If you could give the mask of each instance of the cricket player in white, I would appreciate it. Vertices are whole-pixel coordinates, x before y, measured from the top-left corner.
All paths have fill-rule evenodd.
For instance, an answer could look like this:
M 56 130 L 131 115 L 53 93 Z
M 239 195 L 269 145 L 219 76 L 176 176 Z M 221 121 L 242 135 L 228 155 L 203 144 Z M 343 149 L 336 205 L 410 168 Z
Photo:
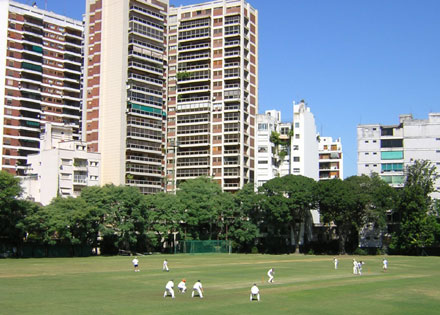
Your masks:
M 203 288 L 201 283 L 200 280 L 196 280 L 198 281 L 194 284 L 192 294 L 192 299 L 195 295 L 195 292 L 197 292 L 200 298 L 203 298 Z
M 252 287 L 251 288 L 250 301 L 251 301 L 256 297 L 259 302 L 260 300 L 260 298 L 259 289 L 255 283 L 254 283 Z
M 186 286 L 186 281 L 187 280 L 183 279 L 182 280 L 178 285 L 178 289 L 180 293 L 185 293 L 187 289 Z
M 169 294 L 174 299 L 175 297 L 173 287 L 174 289 L 174 284 L 173 280 L 169 280 L 171 281 L 168 281 L 166 285 L 164 294 L 164 298 Z
M 365 262 L 362 261 L 358 262 L 358 273 L 361 277 L 362 273 L 362 267 L 364 263 Z
M 386 272 L 388 267 L 388 263 L 387 259 L 384 258 L 383 261 L 383 271 Z
M 353 274 L 356 275 L 358 274 L 358 263 L 354 258 L 353 260 Z
M 138 266 L 139 262 L 136 256 L 132 261 L 134 268 L 134 270 L 135 272 L 139 272 L 140 271 Z
M 335 270 L 338 269 L 338 260 L 335 256 L 334 258 L 334 268 Z
M 167 260 L 165 259 L 163 263 L 163 271 L 167 271 L 168 272 L 169 271 L 168 264 Z
M 274 275 L 274 268 L 271 268 L 267 273 L 268 277 L 269 277 L 268 281 L 269 283 L 273 283 Z

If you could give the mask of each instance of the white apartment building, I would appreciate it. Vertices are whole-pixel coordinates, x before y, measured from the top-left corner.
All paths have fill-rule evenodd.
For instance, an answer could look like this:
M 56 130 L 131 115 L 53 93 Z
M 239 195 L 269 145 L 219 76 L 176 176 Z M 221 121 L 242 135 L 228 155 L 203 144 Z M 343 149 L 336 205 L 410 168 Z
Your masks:
M 278 158 L 275 153 L 276 153 L 278 149 L 272 141 L 270 140 L 272 132 L 280 132 L 281 116 L 281 112 L 274 110 L 269 110 L 262 114 L 257 114 L 257 147 L 256 160 L 257 164 L 256 171 L 256 187 L 262 186 L 266 182 L 274 178 L 279 175 L 279 165 L 280 161 L 276 159 Z M 282 160 L 288 160 L 286 155 L 286 158 Z
M 281 177 L 289 174 L 306 176 L 318 181 L 319 176 L 319 155 L 318 151 L 319 137 L 317 136 L 314 115 L 302 100 L 299 104 L 293 104 L 293 123 L 281 122 L 281 113 L 275 110 L 271 110 L 257 116 L 257 172 L 256 176 L 257 180 L 257 186 L 260 186 L 269 180 L 277 176 Z M 278 148 L 271 139 L 273 131 L 279 135 L 279 143 Z
M 1 102 L 0 119 L 0 141 L 1 169 L 5 170 L 14 175 L 23 175 L 27 166 L 27 156 L 40 152 L 40 136 L 41 130 L 47 122 L 59 126 L 67 125 L 73 127 L 73 137 L 79 140 L 81 115 L 81 86 L 80 82 L 83 62 L 82 53 L 83 27 L 82 22 L 32 6 L 8 0 L 0 0 L 0 98 Z
M 100 163 L 100 153 L 88 153 L 84 142 L 77 140 L 73 140 L 72 127 L 67 127 L 53 126 L 50 124 L 46 124 L 46 129 L 41 139 L 42 147 L 40 153 L 28 156 L 28 163 L 25 176 L 21 177 L 22 182 L 22 186 L 24 190 L 23 197 L 45 205 L 49 204 L 52 199 L 59 195 L 64 197 L 69 196 L 75 197 L 80 195 L 82 187 L 99 185 Z
M 437 172 L 440 172 L 440 113 L 430 113 L 427 119 L 414 119 L 412 115 L 399 115 L 399 125 L 362 124 L 357 126 L 358 158 L 358 175 L 375 173 L 379 174 L 382 179 L 394 187 L 402 187 L 404 184 L 406 167 L 416 160 L 428 160 L 437 167 Z M 432 194 L 434 198 L 440 198 L 440 192 Z M 440 179 L 436 184 L 436 189 L 440 191 Z
M 323 137 L 319 136 L 319 180 L 324 180 L 336 178 L 343 179 L 343 159 L 341 137 L 335 140 L 331 137 Z
M 318 135 L 316 129 L 314 116 L 309 107 L 302 101 L 297 104 L 293 103 L 293 133 L 291 142 L 290 171 L 292 175 L 302 175 L 313 179 L 317 181 L 319 178 L 319 171 Z

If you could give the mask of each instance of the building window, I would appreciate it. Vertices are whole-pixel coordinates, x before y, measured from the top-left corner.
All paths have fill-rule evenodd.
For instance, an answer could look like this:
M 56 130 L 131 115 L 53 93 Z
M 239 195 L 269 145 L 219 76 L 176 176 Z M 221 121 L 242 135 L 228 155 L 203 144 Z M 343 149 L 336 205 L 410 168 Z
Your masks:
M 295 128 L 299 128 L 300 124 L 299 122 L 295 122 L 295 126 L 294 124 Z
M 381 140 L 381 148 L 393 148 L 397 147 L 399 148 L 403 147 L 403 139 L 385 139 Z
M 395 129 L 391 128 L 383 128 L 382 126 L 381 131 L 381 135 L 384 136 L 393 136 L 393 130 Z
M 300 169 L 298 168 L 293 168 L 293 173 L 300 173 Z
M 299 150 L 299 145 L 294 145 L 293 148 L 293 150 Z
M 404 155 L 403 156 L 403 151 L 383 151 L 385 152 L 381 152 L 381 159 L 384 160 L 399 160 L 403 159 Z
M 293 161 L 296 162 L 300 162 L 300 157 L 296 156 L 294 158 L 293 156 Z
M 265 123 L 262 123 L 258 124 L 258 129 L 259 131 L 266 130 L 268 129 L 268 125 Z
M 260 160 L 259 159 L 258 164 L 268 164 L 268 161 L 266 160 Z
M 266 153 L 268 152 L 267 147 L 268 146 L 259 146 L 258 148 L 258 152 L 261 153 Z

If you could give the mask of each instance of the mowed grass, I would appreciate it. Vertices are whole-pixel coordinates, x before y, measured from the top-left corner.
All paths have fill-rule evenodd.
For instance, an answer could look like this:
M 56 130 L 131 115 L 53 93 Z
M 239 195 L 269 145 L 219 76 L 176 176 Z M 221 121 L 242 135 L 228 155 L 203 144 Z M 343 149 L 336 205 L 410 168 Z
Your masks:
M 135 274 L 131 263 L 132 257 L 107 257 L 28 259 L 0 259 L 0 314 L 223 314 L 436 314 L 440 314 L 440 257 L 412 257 L 388 256 L 389 268 L 387 273 L 382 272 L 382 256 L 363 256 L 358 258 L 365 261 L 362 277 L 352 275 L 352 256 L 340 256 L 339 270 L 334 270 L 332 256 L 209 254 L 198 255 L 156 255 L 139 257 L 141 271 Z M 203 282 L 205 299 L 191 298 L 192 284 L 199 279 Z M 163 298 L 165 283 L 172 278 L 175 282 L 176 299 Z M 254 282 L 260 287 L 261 302 L 249 302 L 250 288 Z M 183 278 L 187 279 L 188 293 L 182 294 L 177 293 L 177 283 Z M 275 283 L 268 285 L 266 273 L 270 267 L 275 268 Z M 165 258 L 169 260 L 170 272 L 162 272 L 162 263 Z

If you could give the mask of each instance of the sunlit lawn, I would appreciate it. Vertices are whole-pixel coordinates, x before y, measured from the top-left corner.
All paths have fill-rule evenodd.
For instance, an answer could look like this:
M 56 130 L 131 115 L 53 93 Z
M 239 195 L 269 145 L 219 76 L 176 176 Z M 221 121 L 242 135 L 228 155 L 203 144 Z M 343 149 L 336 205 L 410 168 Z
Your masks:
M 156 255 L 139 257 L 141 272 L 134 273 L 130 257 L 53 258 L 49 259 L 0 259 L 0 314 L 223 314 L 423 314 L 440 314 L 440 257 L 414 257 L 388 256 L 389 268 L 387 273 L 382 272 L 382 256 L 368 256 L 360 257 L 365 263 L 362 276 L 352 276 L 352 256 L 340 257 L 339 270 L 334 270 L 331 256 L 204 254 L 200 255 Z M 191 298 L 191 287 L 185 295 L 176 293 L 176 299 L 162 297 L 167 280 L 173 279 L 176 285 L 182 278 L 186 278 L 189 287 L 200 278 L 205 290 L 205 299 Z M 254 282 L 260 287 L 261 302 L 249 302 L 250 287 Z M 268 285 L 266 273 L 270 267 L 275 268 L 275 283 Z M 162 262 L 165 258 L 169 260 L 170 272 L 162 272 Z

